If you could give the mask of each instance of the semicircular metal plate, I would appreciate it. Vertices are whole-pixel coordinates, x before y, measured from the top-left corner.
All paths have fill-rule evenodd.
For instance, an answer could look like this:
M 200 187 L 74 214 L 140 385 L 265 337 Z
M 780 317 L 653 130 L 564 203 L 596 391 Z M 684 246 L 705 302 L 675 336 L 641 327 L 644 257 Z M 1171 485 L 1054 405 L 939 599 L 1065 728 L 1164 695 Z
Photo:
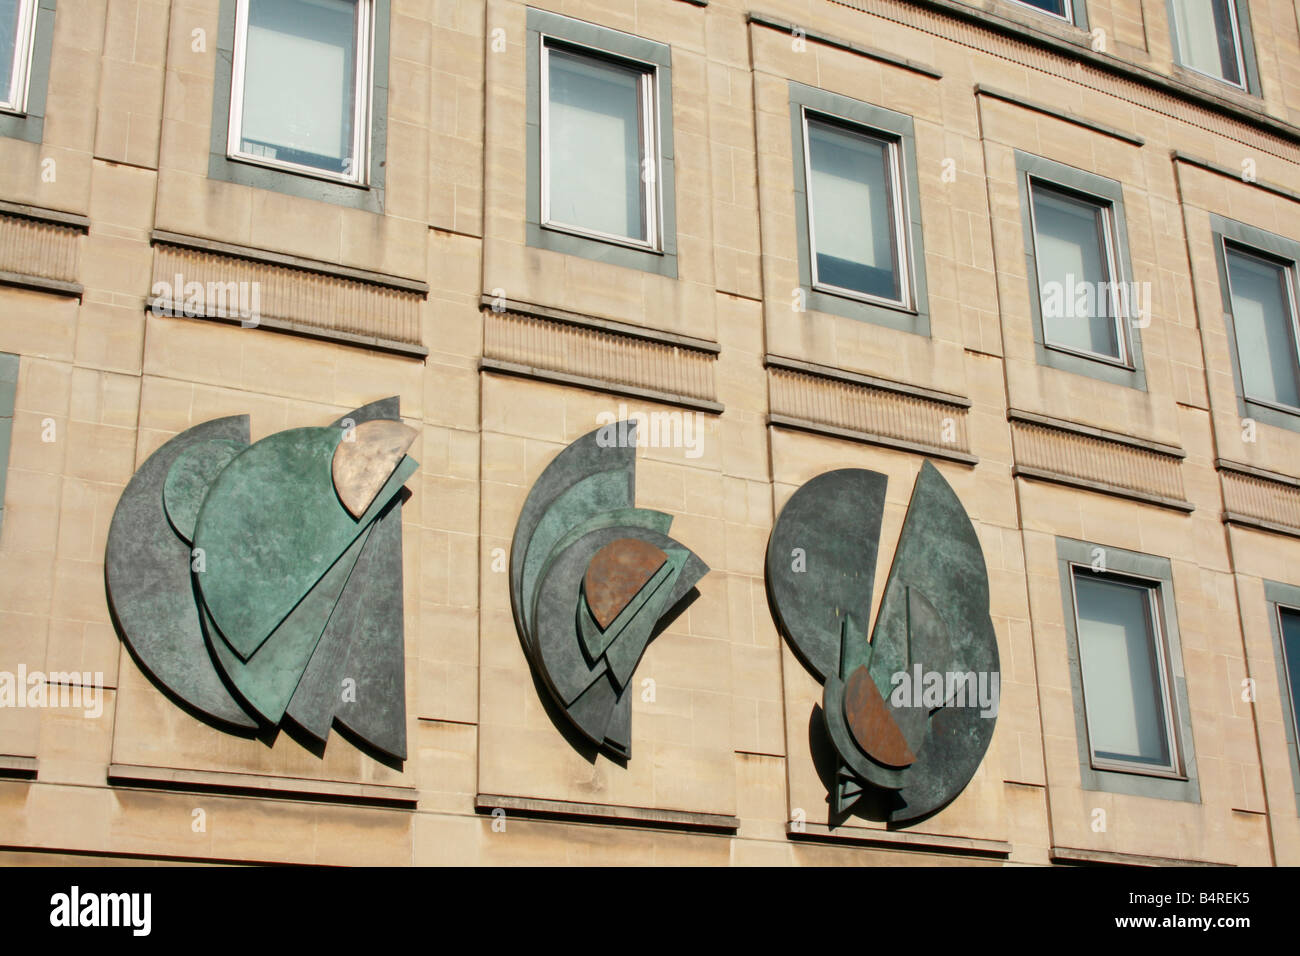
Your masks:
M 340 500 L 352 517 L 359 518 L 369 507 L 418 435 L 414 429 L 398 421 L 386 420 L 373 420 L 361 423 L 345 434 L 334 450 L 331 468 L 333 483 Z
M 777 623 L 805 664 L 822 680 L 841 671 L 841 631 L 846 614 L 862 622 L 869 621 L 887 478 L 883 474 L 852 468 L 819 474 L 799 488 L 784 505 L 771 533 L 766 559 L 766 582 Z M 852 667 L 862 662 L 850 654 Z
M 986 564 L 975 528 L 953 489 L 930 461 L 924 461 L 914 486 L 871 638 L 873 653 L 869 669 L 878 687 L 889 686 L 892 675 L 904 669 L 942 676 L 968 672 L 987 683 L 1000 668 L 996 637 L 989 613 L 989 588 Z M 967 785 L 987 750 L 996 722 L 996 711 L 983 716 L 979 705 L 956 707 L 947 701 L 930 715 L 923 748 L 916 750 L 917 760 L 903 772 L 900 795 L 905 805 L 889 813 L 893 823 L 917 819 L 951 802 Z
M 621 502 L 608 508 L 632 508 L 634 498 L 635 428 L 633 423 L 623 422 L 593 430 L 564 448 L 545 468 L 530 490 L 519 515 L 511 545 L 510 564 L 511 603 L 517 629 L 526 641 L 532 641 L 532 626 L 529 618 L 534 602 L 529 576 L 525 574 L 525 562 L 538 527 L 556 499 L 581 480 L 601 472 L 617 471 L 622 474 Z M 608 438 L 617 439 L 621 433 L 630 436 L 628 441 L 611 445 Z M 619 432 L 620 425 L 627 431 Z
M 625 526 L 611 526 L 595 529 L 572 543 L 548 561 L 538 589 L 535 609 L 537 661 L 544 680 L 579 729 L 598 745 L 606 745 L 608 728 L 615 708 L 626 702 L 627 682 L 611 680 L 609 656 L 602 656 L 593 662 L 587 658 L 580 638 L 575 610 L 579 605 L 583 578 L 593 556 L 611 542 L 636 534 L 666 553 L 685 551 L 670 538 L 651 530 Z M 656 597 L 657 607 L 648 614 L 653 619 L 645 633 L 624 633 L 617 640 L 635 642 L 627 648 L 634 658 L 623 666 L 624 673 L 631 674 L 663 611 L 675 607 L 709 569 L 696 555 L 686 552 L 679 573 Z M 602 690 L 595 693 L 604 703 L 598 708 L 591 697 L 579 707 L 578 702 L 589 688 L 601 683 Z M 626 744 L 616 749 L 626 753 Z M 603 682 L 609 685 L 606 695 Z
M 847 725 L 859 747 L 871 758 L 889 767 L 902 768 L 914 762 L 916 758 L 902 730 L 894 718 L 893 710 L 877 688 L 866 667 L 859 667 L 850 676 L 845 687 L 844 706 Z
M 191 576 L 191 549 L 173 530 L 164 511 L 163 487 L 171 466 L 187 449 L 216 439 L 247 445 L 249 430 L 248 416 L 235 416 L 202 423 L 172 438 L 145 461 L 130 480 L 119 501 L 110 524 L 105 557 L 105 576 L 110 607 L 123 639 L 150 676 L 183 703 L 216 720 L 242 728 L 255 728 L 258 722 L 244 710 L 227 689 L 207 650 L 193 591 Z
M 347 512 L 334 490 L 331 471 L 334 450 L 342 435 L 337 428 L 300 428 L 277 433 L 259 441 L 233 461 L 216 479 L 199 514 L 193 543 L 205 553 L 206 571 L 196 576 L 205 603 L 219 632 L 241 658 L 247 661 L 390 500 L 417 465 L 406 456 L 360 521 Z
M 192 542 L 199 511 L 212 483 L 224 468 L 247 447 L 247 443 L 241 443 L 225 440 L 214 440 L 194 445 L 178 456 L 167 473 L 163 489 L 163 496 L 167 517 L 178 534 L 188 543 Z

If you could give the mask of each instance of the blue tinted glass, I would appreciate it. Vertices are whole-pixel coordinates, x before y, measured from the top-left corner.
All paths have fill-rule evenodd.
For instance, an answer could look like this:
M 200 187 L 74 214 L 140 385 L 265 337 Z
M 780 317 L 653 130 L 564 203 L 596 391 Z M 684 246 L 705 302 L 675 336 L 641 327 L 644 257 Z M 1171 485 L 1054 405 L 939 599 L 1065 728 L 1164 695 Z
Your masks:
M 240 149 L 244 153 L 345 175 L 355 174 L 353 153 L 356 86 L 357 5 L 355 0 L 251 0 L 248 14 L 242 123 Z
M 1075 575 L 1080 663 L 1083 673 L 1088 728 L 1092 752 L 1099 758 L 1166 767 L 1171 764 L 1170 749 L 1151 612 L 1152 588 L 1100 578 L 1086 571 Z
M 1298 364 L 1287 266 L 1231 250 L 1226 254 L 1230 281 L 1233 323 L 1245 397 L 1300 408 L 1300 368 Z
M 808 120 L 809 203 L 818 283 L 894 300 L 903 298 L 895 222 L 895 202 L 891 170 L 891 143 L 833 124 Z
M 1283 608 L 1280 613 L 1282 636 L 1290 686 L 1292 712 L 1297 724 L 1300 725 L 1300 612 Z
M 554 222 L 636 240 L 648 240 L 646 191 L 642 186 L 642 72 L 602 60 L 552 48 L 549 52 L 547 117 L 549 218 Z
M 13 74 L 16 50 L 18 43 L 19 22 L 22 8 L 22 0 L 0 0 L 0 100 L 10 104 L 14 103 Z
M 1179 62 L 1198 71 L 1236 85 L 1242 85 L 1241 68 L 1238 34 L 1229 0 L 1173 0 L 1174 32 L 1177 41 Z
M 1106 220 L 1104 206 L 1048 189 L 1036 183 L 1032 191 L 1035 232 L 1035 250 L 1044 333 L 1048 344 L 1120 358 L 1119 335 L 1113 315 L 1112 298 L 1117 292 L 1113 285 L 1105 234 Z
M 1064 18 L 1068 17 L 1066 5 L 1066 0 L 1019 0 L 1024 4 Z

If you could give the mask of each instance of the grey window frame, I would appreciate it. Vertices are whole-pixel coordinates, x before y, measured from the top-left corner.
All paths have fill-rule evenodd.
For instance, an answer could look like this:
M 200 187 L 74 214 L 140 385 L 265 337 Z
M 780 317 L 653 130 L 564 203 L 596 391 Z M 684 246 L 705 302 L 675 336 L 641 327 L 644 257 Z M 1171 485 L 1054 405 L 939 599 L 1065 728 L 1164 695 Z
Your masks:
M 1065 198 L 1071 201 L 1095 207 L 1100 217 L 1100 239 L 1108 283 L 1113 288 L 1116 283 L 1124 281 L 1116 257 L 1116 238 L 1114 209 L 1109 202 L 1062 189 L 1054 183 L 1032 176 L 1029 181 L 1030 217 L 1034 241 L 1034 258 L 1037 266 L 1037 225 L 1034 198 L 1038 190 Z M 1085 349 L 1075 348 L 1048 340 L 1045 326 L 1043 332 L 1045 347 L 1096 361 L 1103 362 L 1125 368 L 1129 367 L 1130 347 L 1127 331 L 1128 317 L 1122 312 L 1119 302 L 1112 294 L 1109 298 L 1111 315 L 1119 354 L 1114 356 Z M 1041 300 L 1042 275 L 1035 275 L 1040 293 L 1040 310 Z
M 840 118 L 800 106 L 804 154 L 805 196 L 812 194 L 812 171 L 809 159 L 811 155 L 809 135 L 810 121 L 833 126 L 884 145 L 887 151 L 889 204 L 893 212 L 891 231 L 899 255 L 895 258 L 898 265 L 900 297 L 895 300 L 823 282 L 818 275 L 815 209 L 810 203 L 807 208 L 809 255 L 812 289 L 895 308 L 910 308 L 912 301 L 911 255 L 908 246 L 909 233 L 905 211 L 907 193 L 905 177 L 902 173 L 901 142 L 897 137 L 882 135 L 875 130 L 844 123 Z
M 1300 732 L 1296 722 L 1295 695 L 1300 692 L 1300 688 L 1291 687 L 1281 626 L 1281 614 L 1283 610 L 1300 613 L 1300 587 L 1264 580 L 1265 599 L 1268 611 L 1279 688 L 1283 697 L 1282 701 L 1286 714 L 1283 723 L 1292 776 L 1293 791 L 1295 795 L 1297 816 L 1300 816 L 1300 751 L 1298 747 Z
M 836 315 L 925 336 L 931 334 L 913 117 L 789 80 L 789 89 L 799 281 L 807 309 Z M 807 140 L 807 118 L 809 114 L 893 144 L 891 164 L 897 192 L 893 198 L 897 229 L 902 229 L 898 249 L 905 301 L 893 301 L 816 283 L 811 209 L 808 201 L 809 175 Z
M 526 241 L 528 246 L 677 278 L 677 254 L 672 123 L 672 79 L 670 46 L 605 27 L 529 7 L 527 13 Z M 643 144 L 652 155 L 654 201 L 648 218 L 654 221 L 650 242 L 642 243 L 617 236 L 609 236 L 567 224 L 547 221 L 544 217 L 545 165 L 547 160 L 544 140 L 545 66 L 547 45 L 636 69 L 651 77 L 653 103 L 643 113 Z M 654 128 L 652 137 L 644 128 L 652 119 Z
M 1056 540 L 1082 788 L 1089 790 L 1196 803 L 1200 803 L 1200 794 L 1172 578 L 1170 559 L 1057 536 Z M 1150 604 L 1161 628 L 1155 638 L 1163 656 L 1164 668 L 1162 676 L 1169 714 L 1167 728 L 1174 771 L 1154 770 L 1146 766 L 1094 759 L 1090 743 L 1079 644 L 1074 579 L 1075 568 L 1123 583 L 1138 583 L 1154 589 Z M 1097 549 L 1104 553 L 1105 571 L 1092 572 Z
M 1293 332 L 1297 348 L 1297 361 L 1300 362 L 1300 243 L 1255 227 L 1211 213 L 1210 220 L 1214 244 L 1224 318 L 1239 416 L 1300 433 L 1300 408 L 1293 409 L 1263 400 L 1251 399 L 1245 393 L 1235 326 L 1227 259 L 1227 246 L 1232 245 L 1244 252 L 1290 265 L 1287 270 L 1292 299 Z
M 1010 0 L 1008 1 L 1018 8 L 1023 8 L 1063 23 L 1072 25 L 1083 30 L 1089 30 L 1089 25 L 1086 10 L 1086 0 L 1065 0 L 1067 15 L 1061 16 L 1022 0 Z
M 1166 0 L 1166 10 L 1169 26 L 1172 54 L 1178 69 L 1256 97 L 1262 94 L 1248 4 L 1240 0 L 1227 0 L 1232 17 L 1237 27 L 1236 33 L 1237 47 L 1240 57 L 1242 83 L 1238 84 L 1184 64 L 1179 57 L 1179 42 L 1173 4 L 1173 0 Z
M 363 131 L 367 144 L 365 161 L 360 165 L 365 177 L 349 182 L 319 170 L 253 157 L 231 154 L 232 136 L 237 133 L 232 124 L 232 97 L 236 75 L 236 55 L 239 0 L 220 0 L 218 33 L 208 174 L 209 178 L 379 213 L 384 212 L 390 12 L 391 0 L 371 0 L 369 60 L 368 123 Z
M 1086 353 L 1049 343 L 1045 334 L 1037 262 L 1037 243 L 1032 200 L 1033 183 L 1037 181 L 1052 189 L 1108 207 L 1108 242 L 1110 253 L 1110 281 L 1116 284 L 1134 282 L 1123 197 L 1123 187 L 1119 182 L 1016 149 L 1015 154 L 1030 301 L 1030 310 L 1037 362 L 1041 365 L 1144 391 L 1146 379 L 1140 332 L 1131 315 L 1123 312 L 1118 301 L 1113 303 L 1125 360 L 1117 362 L 1114 358 L 1095 353 Z
M 35 0 L 27 58 L 21 102 L 0 108 L 0 136 L 36 143 L 42 142 L 56 9 L 56 0 Z
M 10 353 L 0 352 L 0 536 L 3 532 L 4 502 L 8 461 L 13 429 L 13 423 L 20 357 Z

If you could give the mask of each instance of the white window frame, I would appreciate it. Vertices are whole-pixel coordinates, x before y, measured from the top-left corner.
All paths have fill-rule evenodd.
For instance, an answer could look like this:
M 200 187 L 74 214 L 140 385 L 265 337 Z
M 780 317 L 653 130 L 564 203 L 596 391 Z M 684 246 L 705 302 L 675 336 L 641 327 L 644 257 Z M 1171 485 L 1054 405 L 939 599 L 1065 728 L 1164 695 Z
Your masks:
M 1255 259 L 1273 266 L 1281 267 L 1286 279 L 1285 283 L 1290 315 L 1293 348 L 1292 363 L 1300 385 L 1300 309 L 1298 305 L 1295 274 L 1296 262 L 1264 252 L 1245 244 L 1221 236 L 1225 278 L 1228 285 L 1229 300 L 1233 305 L 1234 318 L 1232 328 L 1243 400 L 1292 414 L 1296 413 L 1300 408 L 1252 396 L 1247 391 L 1241 356 L 1242 345 L 1237 335 L 1235 315 L 1235 298 L 1232 287 L 1230 255 L 1238 255 Z
M 1282 657 L 1282 667 L 1287 695 L 1287 707 L 1293 732 L 1293 739 L 1300 740 L 1300 715 L 1297 715 L 1297 699 L 1295 695 L 1300 689 L 1291 684 L 1289 661 L 1287 654 L 1286 637 L 1283 625 L 1283 613 L 1287 612 L 1300 616 L 1300 608 L 1276 602 L 1274 606 L 1278 638 L 1278 644 Z
M 25 115 L 27 107 L 39 0 L 21 0 L 15 39 L 13 66 L 9 82 L 14 92 L 14 99 L 10 101 L 0 102 L 0 112 L 21 115 Z
M 654 252 L 662 252 L 662 191 L 659 184 L 658 163 L 660 143 L 658 91 L 659 75 L 657 64 L 620 55 L 541 32 L 539 36 L 540 50 L 540 225 L 544 228 L 581 237 Z M 642 154 L 640 164 L 641 201 L 645 216 L 646 238 L 639 240 L 552 219 L 550 207 L 550 97 L 549 93 L 550 53 L 553 48 L 571 55 L 588 58 L 639 75 L 638 102 Z
M 895 308 L 914 309 L 914 292 L 912 250 L 909 219 L 910 200 L 903 163 L 902 138 L 896 134 L 854 122 L 827 112 L 801 106 L 801 129 L 803 142 L 804 192 L 807 209 L 809 262 L 812 288 L 836 295 Z M 900 299 L 891 299 L 872 295 L 824 282 L 819 278 L 812 178 L 812 159 L 809 140 L 809 120 L 837 127 L 886 145 L 888 149 L 887 169 L 889 180 L 887 188 L 892 209 L 892 235 L 899 274 Z
M 236 0 L 236 19 L 233 55 L 227 150 L 228 158 L 336 182 L 365 186 L 368 180 L 370 144 L 370 121 L 373 80 L 372 76 L 374 0 L 355 0 L 357 8 L 353 117 L 352 174 L 334 174 L 317 168 L 244 152 L 241 148 L 249 3 L 253 0 Z
M 1065 11 L 1063 15 L 1042 8 L 1024 0 L 1012 0 L 1016 5 L 1027 8 L 1039 14 L 1049 16 L 1055 19 L 1061 20 L 1067 23 L 1074 24 L 1074 9 L 1073 0 L 1064 0 Z
M 1079 669 L 1089 758 L 1092 769 L 1166 778 L 1185 779 L 1178 724 L 1168 664 L 1169 654 L 1163 621 L 1162 601 L 1164 581 L 1130 573 L 1098 572 L 1091 565 L 1078 562 L 1069 562 L 1071 601 L 1079 660 Z M 1099 578 L 1110 584 L 1135 588 L 1146 592 L 1150 632 L 1154 647 L 1170 763 L 1164 766 L 1099 757 L 1093 744 L 1084 652 L 1084 640 L 1078 606 L 1077 581 L 1080 572 Z
M 1169 19 L 1175 60 L 1181 68 L 1242 91 L 1249 92 L 1246 61 L 1243 38 L 1236 0 L 1226 0 L 1233 33 L 1234 47 L 1238 74 L 1241 82 L 1235 82 L 1224 77 L 1209 73 L 1183 62 L 1180 51 L 1181 45 L 1177 22 L 1171 9 Z
M 1035 293 L 1038 297 L 1044 347 L 1080 356 L 1126 369 L 1133 369 L 1132 350 L 1128 332 L 1130 319 L 1116 293 L 1121 286 L 1127 286 L 1128 279 L 1116 251 L 1117 247 L 1116 219 L 1113 200 L 1082 192 L 1031 174 L 1029 178 L 1028 203 L 1035 267 Z M 1048 331 L 1048 318 L 1043 308 L 1041 267 L 1042 259 L 1038 249 L 1038 231 L 1034 198 L 1034 191 L 1038 188 L 1096 206 L 1100 209 L 1104 259 L 1107 272 L 1108 296 L 1119 349 L 1119 356 L 1071 347 L 1051 340 Z

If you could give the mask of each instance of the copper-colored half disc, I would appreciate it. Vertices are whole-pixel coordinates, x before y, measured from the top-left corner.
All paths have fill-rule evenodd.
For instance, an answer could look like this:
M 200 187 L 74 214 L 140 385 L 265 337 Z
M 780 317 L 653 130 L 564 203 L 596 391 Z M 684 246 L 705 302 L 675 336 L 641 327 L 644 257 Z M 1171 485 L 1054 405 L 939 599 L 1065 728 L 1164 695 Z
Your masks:
M 916 759 L 892 714 L 890 706 L 880 693 L 866 667 L 859 667 L 848 679 L 845 689 L 845 717 L 855 740 L 865 753 L 878 762 L 891 767 L 905 767 L 911 765 Z
M 598 625 L 605 630 L 667 560 L 667 556 L 660 548 L 639 539 L 623 538 L 611 542 L 599 550 L 588 566 L 585 577 L 584 590 L 588 605 Z
M 332 474 L 334 486 L 342 503 L 353 517 L 361 518 L 403 458 L 416 436 L 416 431 L 400 422 L 391 420 L 371 420 L 358 425 L 337 444 L 332 461 Z

